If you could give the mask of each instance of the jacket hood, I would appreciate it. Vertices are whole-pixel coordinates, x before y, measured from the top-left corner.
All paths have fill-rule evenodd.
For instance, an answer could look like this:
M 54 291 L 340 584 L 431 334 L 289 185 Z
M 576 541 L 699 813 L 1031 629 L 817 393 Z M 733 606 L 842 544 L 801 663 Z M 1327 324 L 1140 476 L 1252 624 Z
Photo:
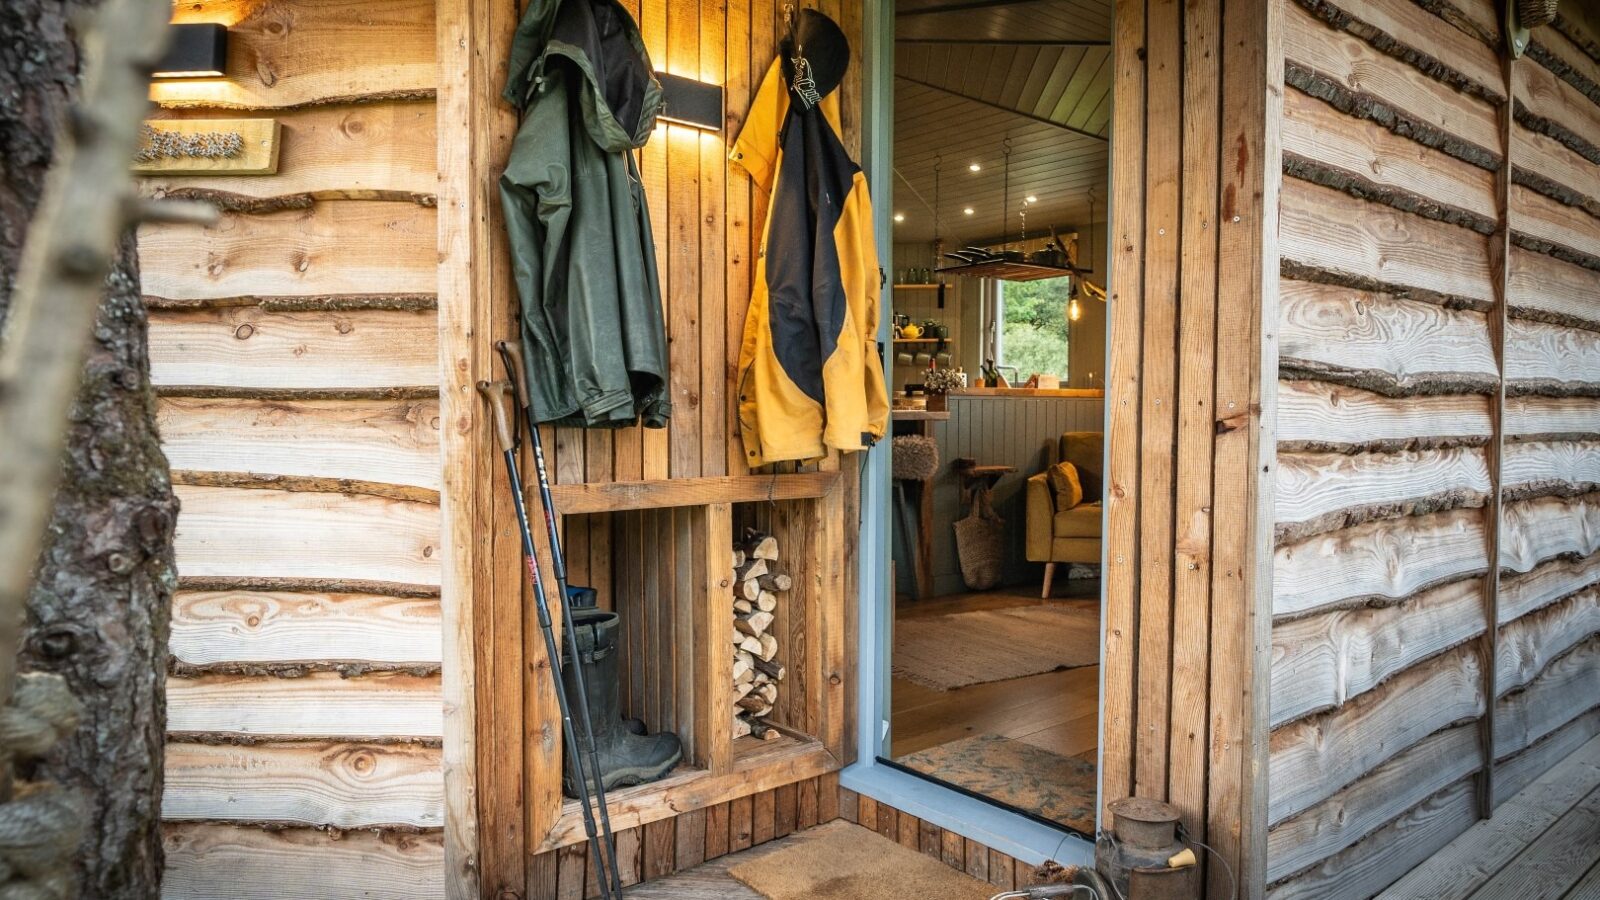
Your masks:
M 584 127 L 594 142 L 610 153 L 643 147 L 653 130 L 662 105 L 662 92 L 635 21 L 616 0 L 533 0 L 514 35 L 509 64 L 510 77 L 502 96 L 520 109 L 526 107 L 536 92 L 547 87 L 545 73 L 558 66 L 570 74 L 580 103 Z

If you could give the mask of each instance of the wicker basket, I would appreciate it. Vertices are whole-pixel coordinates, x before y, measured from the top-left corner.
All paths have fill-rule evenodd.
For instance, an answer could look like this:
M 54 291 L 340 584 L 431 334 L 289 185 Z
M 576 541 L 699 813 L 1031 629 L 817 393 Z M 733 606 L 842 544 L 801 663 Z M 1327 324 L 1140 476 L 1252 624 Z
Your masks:
M 939 468 L 939 455 L 937 443 L 932 437 L 920 435 L 903 435 L 894 437 L 892 441 L 892 477 L 896 479 L 927 480 L 935 477 Z
M 971 488 L 972 505 L 968 515 L 953 524 L 962 579 L 970 590 L 978 591 L 990 589 L 1000 583 L 1005 561 L 1005 537 L 1002 519 L 993 510 L 989 488 L 978 483 Z
M 1520 23 L 1523 28 L 1532 29 L 1545 25 L 1553 21 L 1557 13 L 1558 0 L 1515 0 Z

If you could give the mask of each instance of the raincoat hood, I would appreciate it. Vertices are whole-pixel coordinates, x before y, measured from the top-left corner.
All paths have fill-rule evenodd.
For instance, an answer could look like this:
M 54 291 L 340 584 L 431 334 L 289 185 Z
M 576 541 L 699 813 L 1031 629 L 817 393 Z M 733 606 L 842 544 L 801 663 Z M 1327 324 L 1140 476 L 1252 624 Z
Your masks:
M 614 0 L 534 0 L 515 32 L 509 62 L 510 75 L 502 97 L 521 110 L 530 104 L 553 57 L 563 57 L 583 79 L 577 90 L 584 130 L 603 151 L 616 152 L 642 148 L 652 133 L 663 104 L 662 91 L 634 19 Z

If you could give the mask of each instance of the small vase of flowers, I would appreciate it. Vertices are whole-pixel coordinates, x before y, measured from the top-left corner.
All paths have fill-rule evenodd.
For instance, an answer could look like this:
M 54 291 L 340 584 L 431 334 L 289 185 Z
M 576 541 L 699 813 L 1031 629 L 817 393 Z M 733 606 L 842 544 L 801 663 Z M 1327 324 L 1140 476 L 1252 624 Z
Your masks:
M 928 396 L 927 409 L 934 411 L 944 411 L 947 407 L 947 393 L 961 388 L 961 375 L 953 368 L 930 368 L 926 374 L 924 381 L 924 389 Z

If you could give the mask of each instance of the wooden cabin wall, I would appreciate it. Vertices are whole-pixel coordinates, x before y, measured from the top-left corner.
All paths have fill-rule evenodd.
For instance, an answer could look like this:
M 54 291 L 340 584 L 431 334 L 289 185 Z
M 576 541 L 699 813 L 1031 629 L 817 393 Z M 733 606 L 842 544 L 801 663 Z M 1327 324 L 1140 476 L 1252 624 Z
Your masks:
M 651 638 L 652 657 L 638 663 L 631 634 L 624 663 L 629 690 L 655 679 L 643 706 L 653 727 L 675 727 L 692 745 L 687 767 L 656 786 L 614 797 L 613 825 L 637 850 L 644 877 L 657 877 L 699 858 L 741 809 L 786 809 L 786 799 L 851 761 L 852 686 L 843 648 L 853 646 L 858 466 L 834 457 L 815 466 L 825 490 L 785 507 L 785 518 L 815 534 L 793 572 L 819 606 L 793 619 L 787 645 L 813 669 L 790 673 L 816 689 L 803 720 L 816 729 L 810 742 L 787 741 L 767 756 L 730 745 L 692 705 L 714 688 L 715 672 L 695 655 L 722 646 L 697 630 L 707 619 L 689 606 L 715 594 L 717 533 L 730 531 L 744 507 L 766 501 L 769 479 L 749 482 L 735 415 L 737 355 L 767 200 L 726 157 L 755 91 L 774 55 L 783 4 L 770 0 L 622 0 L 638 22 L 656 67 L 726 86 L 727 123 L 720 133 L 662 124 L 640 156 L 662 276 L 674 413 L 667 429 L 544 430 L 545 451 L 558 494 L 591 504 L 562 520 L 572 583 L 595 586 L 603 606 L 639 611 L 668 630 Z M 521 11 L 515 0 L 442 0 L 438 41 L 441 66 L 440 309 L 443 429 L 446 656 L 457 654 L 467 675 L 460 692 L 447 698 L 448 720 L 466 723 L 455 765 L 475 814 L 460 860 L 476 857 L 474 894 L 494 898 L 570 896 L 579 888 L 559 876 L 585 861 L 575 804 L 563 805 L 559 782 L 561 739 L 542 638 L 533 618 L 500 461 L 472 384 L 500 374 L 491 341 L 513 334 L 513 289 L 496 185 L 517 126 L 516 113 L 500 99 L 508 43 Z M 848 0 L 809 2 L 841 23 L 857 54 L 841 91 L 845 145 L 860 154 L 862 5 Z M 631 513 L 652 490 L 672 494 L 660 512 Z M 646 482 L 638 490 L 604 491 L 612 482 Z M 675 531 L 667 553 L 662 528 Z M 800 811 L 796 823 L 818 820 Z
M 1488 0 L 1283 0 L 1286 77 L 1282 125 L 1280 372 L 1271 696 L 1268 896 L 1334 898 L 1374 895 L 1478 820 L 1481 792 L 1491 804 L 1511 795 L 1600 729 L 1600 286 L 1600 47 L 1567 2 L 1559 25 L 1535 30 L 1531 51 L 1506 69 L 1496 5 Z
M 1274 424 L 1277 201 L 1277 104 L 1282 93 L 1277 0 L 1120 0 L 1115 5 L 1109 306 L 1111 342 L 1106 398 L 1108 441 L 1106 601 L 1101 803 L 1133 795 L 1167 801 L 1177 807 L 1190 834 L 1211 845 L 1226 864 L 1208 866 L 1210 896 L 1231 896 L 1228 869 L 1247 887 L 1260 884 L 1263 861 L 1265 702 Z
M 195 0 L 175 7 L 177 21 L 226 23 L 231 29 L 227 79 L 161 82 L 151 90 L 160 119 L 274 118 L 283 125 L 280 170 L 273 176 L 147 177 L 147 195 L 209 199 L 224 210 L 216 227 L 145 225 L 138 236 L 160 428 L 182 508 L 176 533 L 179 586 L 173 603 L 165 781 L 165 896 L 206 898 L 275 896 L 435 898 L 444 894 L 438 413 L 434 11 L 432 0 Z

